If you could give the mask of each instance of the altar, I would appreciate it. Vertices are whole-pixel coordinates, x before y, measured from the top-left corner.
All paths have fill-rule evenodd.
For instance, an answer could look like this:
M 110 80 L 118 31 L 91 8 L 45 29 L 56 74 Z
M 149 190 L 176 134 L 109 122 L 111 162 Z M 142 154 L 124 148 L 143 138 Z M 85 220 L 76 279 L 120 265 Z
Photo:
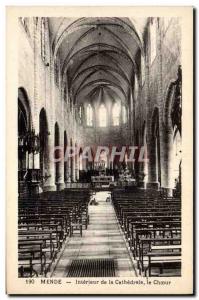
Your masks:
M 113 185 L 114 185 L 114 176 L 98 175 L 100 176 L 91 176 L 91 181 L 94 187 L 100 188 L 100 187 L 104 188 L 108 188 Z

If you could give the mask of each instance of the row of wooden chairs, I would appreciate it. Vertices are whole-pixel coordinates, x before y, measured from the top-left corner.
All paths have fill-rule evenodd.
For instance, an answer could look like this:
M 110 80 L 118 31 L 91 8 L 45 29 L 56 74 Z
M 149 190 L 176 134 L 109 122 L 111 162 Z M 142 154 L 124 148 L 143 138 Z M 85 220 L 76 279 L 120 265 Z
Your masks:
M 82 236 L 83 229 L 87 229 L 89 222 L 88 206 L 89 200 L 89 191 L 85 191 L 75 190 L 68 192 L 67 190 L 63 192 L 44 193 L 37 197 L 19 199 L 18 206 L 18 265 L 19 277 L 47 276 L 48 272 L 50 272 L 53 262 L 55 262 L 57 255 L 61 249 L 66 238 L 71 236 L 78 232 Z
M 140 192 L 127 192 L 116 190 L 112 192 L 112 200 L 119 223 L 123 231 L 130 250 L 136 263 L 139 274 L 143 276 L 179 276 L 181 268 L 181 200 L 179 199 L 169 197 L 165 197 L 157 193 L 153 194 L 139 191 Z

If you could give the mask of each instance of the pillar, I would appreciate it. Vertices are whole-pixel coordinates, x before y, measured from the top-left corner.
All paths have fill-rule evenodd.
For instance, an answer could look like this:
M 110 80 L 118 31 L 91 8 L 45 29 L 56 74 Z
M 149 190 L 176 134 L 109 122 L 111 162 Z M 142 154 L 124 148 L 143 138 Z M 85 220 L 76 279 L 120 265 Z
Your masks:
M 74 158 L 72 157 L 70 158 L 71 164 L 71 182 L 75 182 L 75 171 L 74 162 Z
M 76 175 L 75 173 L 76 181 L 79 181 L 79 161 L 80 157 L 79 159 L 79 153 L 78 153 L 75 158 L 75 169 Z
M 70 188 L 71 180 L 71 160 L 69 157 L 67 160 L 67 172 L 65 186 L 66 188 Z
M 48 137 L 48 151 L 47 166 L 47 172 L 46 177 L 47 177 L 43 187 L 44 191 L 54 191 L 56 190 L 55 179 L 55 164 L 53 159 L 54 155 L 54 130 L 53 130 Z
M 158 190 L 160 185 L 158 181 L 158 155 L 157 150 L 158 152 L 157 142 L 157 138 L 151 138 L 150 143 L 148 146 L 149 149 L 148 154 L 149 152 L 148 159 L 149 159 L 148 166 L 148 179 L 147 188 L 150 188 Z
M 162 159 L 163 164 L 162 169 L 162 187 L 167 196 L 168 196 L 172 197 L 173 195 L 174 184 L 173 171 L 173 133 L 171 128 L 165 132 L 164 146 L 163 161 Z
M 75 182 L 76 181 L 75 176 L 75 158 L 73 155 L 70 159 L 71 163 L 71 182 Z M 71 147 L 73 147 L 74 146 L 72 140 L 71 143 Z
M 145 151 L 143 157 L 141 158 L 145 160 L 142 163 L 141 161 L 140 172 L 140 177 L 142 177 L 140 181 L 139 182 L 139 187 L 145 189 L 146 189 L 148 181 L 148 164 L 147 157 L 148 159 L 147 150 L 147 146 L 146 144 L 143 146 L 145 150 L 143 151 Z
M 62 131 L 60 129 L 60 139 L 59 144 L 62 150 L 61 151 L 61 155 L 60 153 L 61 157 L 59 158 L 61 158 L 59 162 L 58 163 L 58 178 L 56 184 L 58 192 L 59 191 L 64 189 L 65 188 L 64 175 L 64 135 Z

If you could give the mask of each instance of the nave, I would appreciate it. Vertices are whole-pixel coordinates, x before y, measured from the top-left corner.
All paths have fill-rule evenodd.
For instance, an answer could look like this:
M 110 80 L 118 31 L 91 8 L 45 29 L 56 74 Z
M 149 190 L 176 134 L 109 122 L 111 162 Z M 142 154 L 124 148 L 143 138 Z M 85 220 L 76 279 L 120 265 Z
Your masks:
M 181 201 L 177 198 L 166 198 L 158 193 L 147 195 L 142 191 L 116 190 L 100 192 L 77 190 L 68 192 L 50 193 L 41 199 L 34 199 L 34 205 L 29 201 L 29 205 L 25 204 L 24 200 L 20 203 L 18 228 L 19 234 L 18 250 L 19 254 L 19 277 L 28 277 L 100 277 L 171 276 L 180 276 L 181 264 Z
M 95 198 L 98 204 L 89 207 L 89 224 L 87 230 L 84 232 L 83 237 L 73 236 L 66 245 L 51 277 L 63 277 L 67 276 L 72 260 L 93 260 L 95 261 L 103 259 L 114 260 L 114 272 L 111 274 L 117 277 L 128 277 L 135 276 L 135 271 L 128 251 L 124 239 L 123 235 L 119 227 L 113 206 L 112 206 L 111 202 L 105 202 L 109 194 L 108 192 L 96 192 Z M 104 270 L 104 275 L 102 270 L 95 270 L 89 269 L 81 272 L 86 272 L 87 276 L 88 277 L 110 276 L 109 270 Z M 78 274 L 78 270 L 76 270 L 76 277 Z M 80 272 L 79 276 L 84 275 Z
M 52 277 L 120 276 L 181 276 L 181 237 L 182 133 L 181 123 L 182 105 L 181 21 L 177 17 L 141 17 L 134 15 L 134 17 L 82 17 L 78 18 L 60 17 L 20 17 L 18 21 L 19 37 L 18 90 L 18 159 L 18 277 Z M 110 192 L 106 203 L 106 196 L 102 192 Z

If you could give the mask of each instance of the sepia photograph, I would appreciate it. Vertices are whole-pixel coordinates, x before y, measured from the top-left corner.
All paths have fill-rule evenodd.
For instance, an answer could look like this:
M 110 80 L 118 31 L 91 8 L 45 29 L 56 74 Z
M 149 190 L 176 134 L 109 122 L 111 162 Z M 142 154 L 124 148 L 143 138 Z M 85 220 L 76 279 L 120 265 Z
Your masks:
M 63 285 L 68 286 L 73 285 L 74 291 L 69 293 L 78 293 L 79 288 L 86 294 L 85 287 L 101 287 L 109 293 L 107 285 L 113 288 L 122 286 L 133 292 L 133 287 L 146 288 L 148 294 L 153 293 L 149 286 L 169 288 L 177 280 L 182 281 L 184 272 L 191 275 L 186 290 L 191 291 L 192 266 L 191 251 L 184 250 L 182 239 L 186 242 L 185 229 L 190 229 L 183 211 L 193 221 L 192 212 L 184 208 L 188 201 L 190 210 L 192 206 L 192 172 L 185 171 L 190 181 L 183 181 L 183 173 L 192 161 L 192 141 L 184 129 L 193 116 L 191 92 L 185 100 L 183 86 L 185 79 L 182 43 L 185 17 L 174 13 L 164 15 L 145 11 L 145 15 L 137 13 L 132 6 L 129 13 L 104 15 L 95 8 L 91 15 L 87 13 L 65 14 L 60 11 L 54 16 L 51 9 L 48 14 L 44 7 L 43 14 L 33 10 L 32 15 L 18 8 L 15 20 L 16 57 L 8 65 L 15 63 L 17 79 L 13 90 L 17 98 L 11 97 L 14 104 L 13 116 L 16 118 L 15 143 L 10 140 L 10 151 L 16 153 L 14 178 L 16 183 L 16 192 L 9 204 L 16 203 L 9 218 L 10 222 L 16 220 L 15 225 L 16 236 L 13 240 L 17 264 L 13 265 L 16 279 L 33 289 L 36 283 L 46 288 Z M 189 268 L 183 269 L 183 253 L 189 256 Z M 187 13 L 187 19 L 192 22 L 192 10 L 190 6 L 181 12 Z M 191 195 L 189 199 L 183 200 L 183 195 L 187 195 L 186 184 Z M 192 59 L 193 53 L 186 51 L 186 58 Z M 189 109 L 182 110 L 185 101 Z M 188 81 L 193 84 L 192 73 Z M 190 36 L 194 35 L 190 28 Z M 21 293 L 27 293 L 20 288 Z M 175 293 L 181 293 L 179 288 Z

